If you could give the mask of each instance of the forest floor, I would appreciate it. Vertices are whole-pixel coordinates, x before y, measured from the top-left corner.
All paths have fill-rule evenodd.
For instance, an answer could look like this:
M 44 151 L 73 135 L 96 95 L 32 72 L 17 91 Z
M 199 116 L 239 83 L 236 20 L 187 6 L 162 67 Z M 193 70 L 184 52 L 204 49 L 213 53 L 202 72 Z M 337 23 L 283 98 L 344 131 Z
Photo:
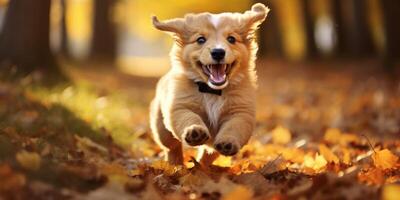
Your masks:
M 2 73 L 0 81 L 0 199 L 242 199 L 400 199 L 400 74 L 385 73 L 372 62 L 353 62 L 290 64 L 273 61 L 258 64 L 259 84 L 256 131 L 250 142 L 234 157 L 219 157 L 211 166 L 203 166 L 194 160 L 195 150 L 185 149 L 185 166 L 173 166 L 164 161 L 161 150 L 150 138 L 148 123 L 148 105 L 153 95 L 157 79 L 130 76 L 106 67 L 70 67 L 66 70 L 71 82 L 46 87 L 40 84 L 41 74 L 35 73 L 20 79 L 14 79 L 11 74 Z

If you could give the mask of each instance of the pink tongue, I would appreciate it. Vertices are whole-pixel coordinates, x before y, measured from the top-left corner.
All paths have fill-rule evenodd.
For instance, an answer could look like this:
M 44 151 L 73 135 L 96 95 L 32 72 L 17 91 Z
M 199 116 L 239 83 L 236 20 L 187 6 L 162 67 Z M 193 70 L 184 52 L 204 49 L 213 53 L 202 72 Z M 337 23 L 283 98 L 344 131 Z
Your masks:
M 219 66 L 212 66 L 211 69 L 211 74 L 210 78 L 211 78 L 213 82 L 217 83 L 221 83 L 225 81 L 225 72 L 222 66 L 218 65 Z

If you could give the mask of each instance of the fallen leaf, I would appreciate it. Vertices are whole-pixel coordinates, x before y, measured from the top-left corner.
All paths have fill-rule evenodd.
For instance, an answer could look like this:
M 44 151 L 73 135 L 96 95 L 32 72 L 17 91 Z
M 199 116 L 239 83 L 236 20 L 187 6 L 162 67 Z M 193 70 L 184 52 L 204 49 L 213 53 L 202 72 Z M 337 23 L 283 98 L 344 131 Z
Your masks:
M 289 130 L 281 126 L 277 126 L 273 131 L 272 129 L 272 139 L 273 143 L 278 144 L 286 144 L 290 142 L 291 140 L 291 134 Z
M 253 191 L 247 187 L 241 185 L 237 185 L 233 190 L 222 197 L 222 200 L 238 200 L 236 199 L 245 200 L 251 200 L 253 195 Z
M 341 135 L 341 131 L 339 129 L 335 128 L 331 128 L 327 129 L 324 136 L 324 140 L 331 143 L 339 143 Z
M 166 161 L 162 160 L 157 160 L 159 161 L 154 161 L 151 166 L 153 168 L 157 170 L 159 170 L 163 171 L 164 174 L 168 176 L 171 176 L 176 173 L 182 170 L 182 166 L 176 166 L 172 165 Z
M 220 156 L 212 163 L 215 165 L 222 167 L 231 167 L 232 165 L 232 157 L 230 156 Z
M 77 200 L 102 200 L 113 199 L 128 200 L 132 200 L 137 199 L 124 190 L 124 186 L 119 183 L 115 182 L 109 182 L 104 186 L 92 191 L 85 195 L 82 194 L 82 195 L 74 198 Z
M 6 192 L 12 190 L 17 190 L 22 187 L 26 184 L 26 178 L 24 175 L 17 172 L 13 171 L 9 165 L 5 164 L 0 164 L 0 195 L 1 197 L 1 192 Z
M 365 171 L 361 171 L 358 175 L 358 179 L 363 182 L 370 184 L 378 185 L 384 183 L 385 180 L 384 173 L 380 168 L 371 168 Z
M 344 148 L 341 149 L 343 154 L 342 161 L 344 164 L 349 165 L 351 164 L 351 160 L 350 151 L 348 149 Z
M 28 152 L 24 150 L 20 152 L 19 151 L 16 155 L 16 158 L 19 164 L 25 169 L 34 171 L 39 169 L 41 164 L 41 158 L 39 154 L 35 152 Z
M 319 146 L 319 150 L 321 154 L 328 162 L 332 162 L 336 164 L 340 163 L 339 162 L 339 160 L 337 156 L 325 145 L 324 144 L 320 144 Z
M 397 167 L 395 166 L 399 164 L 398 162 L 399 158 L 390 151 L 388 149 L 384 149 L 379 151 L 378 151 L 372 155 L 372 157 L 374 164 L 377 168 L 386 169 L 393 169 Z
M 356 142 L 360 139 L 355 135 L 354 134 L 342 133 L 339 129 L 335 128 L 330 128 L 328 129 L 327 129 L 324 136 L 324 140 L 332 144 L 339 144 L 344 146 L 352 142 Z
M 274 187 L 274 185 L 270 184 L 264 176 L 259 172 L 254 172 L 250 173 L 247 173 L 241 174 L 235 177 L 234 176 L 234 181 L 238 183 L 246 186 L 250 188 L 254 191 L 255 195 L 259 194 L 266 193 Z
M 398 200 L 400 196 L 400 185 L 398 184 L 388 184 L 390 185 L 385 185 L 383 189 L 382 195 L 382 199 L 385 200 Z
M 309 155 L 306 155 L 304 158 L 304 160 L 303 165 L 308 168 L 310 168 L 317 172 L 326 167 L 327 163 L 327 162 L 323 156 L 317 153 L 315 156 L 315 158 Z

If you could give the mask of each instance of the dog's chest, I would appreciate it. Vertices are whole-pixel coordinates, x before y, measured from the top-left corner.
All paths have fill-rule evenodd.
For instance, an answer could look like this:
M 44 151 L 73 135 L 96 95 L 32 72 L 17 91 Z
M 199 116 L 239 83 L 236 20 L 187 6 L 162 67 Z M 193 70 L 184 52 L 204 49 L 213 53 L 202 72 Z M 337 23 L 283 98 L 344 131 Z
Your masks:
M 225 98 L 221 96 L 212 95 L 208 95 L 208 94 L 204 96 L 203 101 L 203 105 L 205 112 L 207 115 L 210 127 L 211 127 L 216 130 L 218 129 L 219 121 L 225 105 Z

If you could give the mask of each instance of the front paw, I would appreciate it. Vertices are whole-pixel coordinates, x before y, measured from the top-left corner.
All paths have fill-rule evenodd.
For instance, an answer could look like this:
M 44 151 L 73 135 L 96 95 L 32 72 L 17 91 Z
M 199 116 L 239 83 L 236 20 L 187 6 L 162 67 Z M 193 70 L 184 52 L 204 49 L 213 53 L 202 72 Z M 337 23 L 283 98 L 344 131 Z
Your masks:
M 208 129 L 202 126 L 198 125 L 193 125 L 188 127 L 187 127 L 184 132 L 184 138 L 187 144 L 192 146 L 196 146 L 204 144 L 210 137 L 208 130 Z
M 217 151 L 223 155 L 228 156 L 232 156 L 239 152 L 240 146 L 236 139 L 231 137 L 227 138 L 222 138 L 218 140 L 214 143 L 214 147 Z

